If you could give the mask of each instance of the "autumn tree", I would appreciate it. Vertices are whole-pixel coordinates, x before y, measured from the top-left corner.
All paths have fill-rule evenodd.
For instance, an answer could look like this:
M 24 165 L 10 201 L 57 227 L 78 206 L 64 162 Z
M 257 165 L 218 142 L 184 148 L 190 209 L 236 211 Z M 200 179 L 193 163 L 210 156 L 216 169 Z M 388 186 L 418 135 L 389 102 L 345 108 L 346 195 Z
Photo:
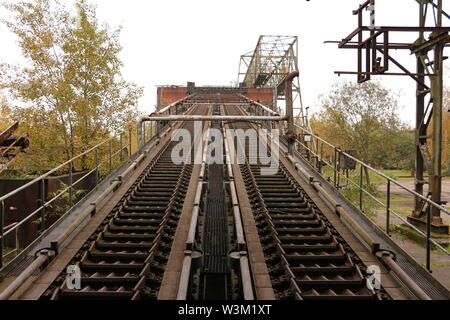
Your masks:
M 391 91 L 385 88 L 378 81 L 371 81 L 360 84 L 344 81 L 334 85 L 330 93 L 322 97 L 321 103 L 322 107 L 321 111 L 313 117 L 312 122 L 313 130 L 330 142 L 344 149 L 353 150 L 360 159 L 369 165 L 378 166 L 388 165 L 398 152 L 407 153 L 404 149 L 404 145 L 396 139 L 396 133 L 402 130 L 407 130 L 402 124 L 397 114 L 398 106 L 398 96 Z M 413 150 L 414 141 L 412 137 L 411 144 Z M 402 146 L 402 151 L 395 149 Z
M 3 21 L 12 33 L 16 35 L 23 55 L 27 62 L 25 66 L 1 65 L 0 74 L 0 83 L 3 88 L 7 88 L 13 98 L 24 104 L 12 111 L 29 132 L 32 143 L 29 152 L 35 155 L 30 161 L 37 167 L 47 166 L 56 162 L 62 162 L 84 151 L 127 126 L 135 119 L 137 112 L 137 102 L 142 93 L 142 88 L 124 80 L 121 74 L 122 63 L 119 57 L 121 46 L 119 42 L 120 28 L 112 31 L 107 24 L 100 24 L 96 15 L 96 8 L 83 0 L 75 1 L 77 12 L 74 16 L 57 0 L 35 0 L 4 4 L 12 15 Z M 81 169 L 85 169 L 89 165 L 84 161 L 81 165 Z

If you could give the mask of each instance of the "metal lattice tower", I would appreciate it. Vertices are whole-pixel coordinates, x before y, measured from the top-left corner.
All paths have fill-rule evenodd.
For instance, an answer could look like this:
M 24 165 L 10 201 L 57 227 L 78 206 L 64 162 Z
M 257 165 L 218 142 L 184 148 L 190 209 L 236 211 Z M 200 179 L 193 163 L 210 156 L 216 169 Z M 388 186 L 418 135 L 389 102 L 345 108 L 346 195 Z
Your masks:
M 276 96 L 277 100 L 285 100 L 285 80 L 288 75 L 293 72 L 299 71 L 298 64 L 298 40 L 297 36 L 270 35 L 261 35 L 254 50 L 240 56 L 238 82 L 241 87 L 269 87 L 276 90 Z M 299 79 L 297 78 L 292 84 L 294 111 L 298 118 L 301 125 L 307 127 L 307 119 L 303 107 Z

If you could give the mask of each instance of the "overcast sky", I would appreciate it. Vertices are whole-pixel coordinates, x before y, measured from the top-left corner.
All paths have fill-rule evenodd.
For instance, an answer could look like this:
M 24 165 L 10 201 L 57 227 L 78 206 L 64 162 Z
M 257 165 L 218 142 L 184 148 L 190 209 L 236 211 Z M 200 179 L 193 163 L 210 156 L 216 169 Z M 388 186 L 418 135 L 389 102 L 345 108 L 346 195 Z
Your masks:
M 227 85 L 236 80 L 240 55 L 254 49 L 258 36 L 264 34 L 297 35 L 299 39 L 299 56 L 300 78 L 304 105 L 316 111 L 318 107 L 318 96 L 329 91 L 332 84 L 339 79 L 334 70 L 356 71 L 356 51 L 349 49 L 337 49 L 337 45 L 322 43 L 327 40 L 341 40 L 357 27 L 357 19 L 351 13 L 363 0 L 258 0 L 230 0 L 226 1 L 200 0 L 187 1 L 179 0 L 150 1 L 146 0 L 89 0 L 98 5 L 98 16 L 100 20 L 108 22 L 112 27 L 122 25 L 121 42 L 124 48 L 121 54 L 124 65 L 123 73 L 126 79 L 137 83 L 145 87 L 145 94 L 140 101 L 140 109 L 150 112 L 156 102 L 156 85 L 185 85 L 187 81 L 195 81 L 197 85 Z M 418 24 L 418 6 L 415 0 L 378 0 L 376 10 L 376 25 L 414 26 Z M 401 117 L 412 124 L 414 118 L 415 98 L 415 82 L 408 77 L 386 76 L 380 78 L 384 85 L 401 94 Z M 2 41 L 0 61 L 13 62 L 19 61 L 20 52 L 17 47 L 15 38 L 1 24 L 0 33 Z M 415 71 L 415 59 L 407 52 L 390 52 L 409 69 Z M 402 34 L 403 38 L 392 36 L 391 41 L 410 41 L 417 37 Z M 444 0 L 444 10 L 450 13 L 450 0 Z M 73 0 L 61 0 L 71 7 Z M 347 75 L 342 78 L 354 80 L 355 76 Z M 449 21 L 445 18 L 445 25 L 450 26 Z M 446 56 L 450 53 L 447 47 Z

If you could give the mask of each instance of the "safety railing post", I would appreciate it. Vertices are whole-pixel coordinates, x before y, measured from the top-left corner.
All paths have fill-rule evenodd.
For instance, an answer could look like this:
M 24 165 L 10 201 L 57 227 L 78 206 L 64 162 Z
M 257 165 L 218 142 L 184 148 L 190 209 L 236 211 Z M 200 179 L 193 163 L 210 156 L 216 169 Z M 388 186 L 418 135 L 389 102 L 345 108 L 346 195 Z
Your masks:
M 390 237 L 390 202 L 391 198 L 390 194 L 391 190 L 391 184 L 390 180 L 387 180 L 387 195 L 386 214 L 386 232 Z
M 123 135 L 121 132 L 120 136 L 119 141 L 120 139 L 120 161 L 122 164 L 123 160 Z
M 131 147 L 132 145 L 132 131 L 133 130 L 129 129 L 129 156 L 131 159 L 132 153 Z
M 360 165 L 360 169 L 359 186 L 359 207 L 362 212 L 363 210 L 363 165 Z
M 113 172 L 112 171 L 112 155 L 113 151 L 112 140 L 110 140 L 109 143 L 109 173 Z
M 142 128 L 143 132 L 143 140 L 142 145 L 145 145 L 146 141 L 146 122 L 144 122 L 142 123 L 143 129 Z
M 15 228 L 15 240 L 16 256 L 17 256 L 19 252 L 20 248 L 20 246 L 18 234 L 18 228 Z
M 154 137 L 153 136 L 153 123 L 154 122 L 150 121 L 150 138 Z
M 73 204 L 73 164 L 71 161 L 69 164 L 69 204 L 71 208 Z
M 337 187 L 337 163 L 338 151 L 336 147 L 335 146 L 334 161 L 334 177 L 333 179 L 334 187 Z
M 95 154 L 95 166 L 96 170 L 94 171 L 96 171 L 95 180 L 95 185 L 97 186 L 99 182 L 99 154 L 98 149 L 97 147 Z
M 316 167 L 320 172 L 320 162 L 319 145 L 319 140 L 317 137 L 316 140 L 315 150 L 316 158 Z
M 46 216 L 45 218 L 46 212 L 46 208 L 45 189 L 45 179 L 41 179 L 41 220 L 41 231 L 44 231 L 46 228 Z
M 431 205 L 428 205 L 427 212 L 427 223 L 426 228 L 427 226 L 426 238 L 427 242 L 426 247 L 426 269 L 430 272 L 432 272 L 431 267 L 431 220 Z

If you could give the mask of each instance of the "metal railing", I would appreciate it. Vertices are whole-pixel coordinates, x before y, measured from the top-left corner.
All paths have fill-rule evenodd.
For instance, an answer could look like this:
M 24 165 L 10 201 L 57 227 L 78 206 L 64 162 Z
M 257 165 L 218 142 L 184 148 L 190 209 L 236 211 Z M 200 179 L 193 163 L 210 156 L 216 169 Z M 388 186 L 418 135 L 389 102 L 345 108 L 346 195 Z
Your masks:
M 382 207 L 385 214 L 384 226 L 371 220 L 375 224 L 384 232 L 389 236 L 392 236 L 391 224 L 394 218 L 399 220 L 406 226 L 416 232 L 420 237 L 426 241 L 425 254 L 425 268 L 431 272 L 431 258 L 432 246 L 438 249 L 445 255 L 450 256 L 450 252 L 440 244 L 432 238 L 431 208 L 435 208 L 438 212 L 445 214 L 450 215 L 450 211 L 426 197 L 412 190 L 395 180 L 381 172 L 366 164 L 349 153 L 344 151 L 321 138 L 310 131 L 297 125 L 294 126 L 301 131 L 300 137 L 308 137 L 307 142 L 305 138 L 300 140 L 296 139 L 296 150 L 299 150 L 300 156 L 305 160 L 309 162 L 316 172 L 325 177 L 324 172 L 327 168 L 331 174 L 327 179 L 337 190 L 341 189 L 340 180 L 344 179 L 346 183 L 346 187 L 351 187 L 358 190 L 357 199 L 351 199 L 342 192 L 339 192 L 349 201 L 367 215 L 364 208 L 365 203 L 364 199 L 367 198 L 375 204 Z M 394 210 L 392 203 L 392 196 L 391 187 L 395 185 L 409 194 L 414 198 L 421 199 L 427 206 L 426 211 L 425 232 L 421 230 L 410 222 L 400 214 Z M 386 187 L 386 197 L 384 202 L 372 192 L 368 190 L 369 184 L 364 185 L 364 173 L 371 173 L 376 177 L 378 177 L 385 181 Z M 359 165 L 359 175 L 356 182 L 342 172 L 340 162 L 353 161 L 355 165 L 355 171 Z M 375 213 L 375 218 L 379 217 Z
M 47 214 L 47 209 L 60 204 L 56 201 L 66 202 L 67 206 L 63 208 L 63 212 L 52 225 L 56 223 L 62 217 L 91 193 L 88 193 L 79 198 L 74 194 L 76 186 L 93 175 L 94 175 L 94 182 L 93 189 L 111 173 L 125 162 L 130 160 L 132 156 L 132 142 L 133 136 L 131 128 L 126 134 L 122 133 L 116 136 L 113 136 L 99 143 L 91 148 L 16 189 L 0 197 L 0 269 L 4 268 L 14 258 L 18 256 L 20 252 L 31 243 L 23 244 L 23 239 L 20 239 L 20 228 L 34 221 L 38 221 L 40 234 L 52 226 L 46 222 Z M 39 188 L 40 198 L 35 200 L 39 201 L 39 207 L 30 213 L 24 218 L 5 227 L 6 201 L 24 191 L 28 188 L 35 187 L 37 183 Z M 46 179 L 59 172 L 67 172 L 68 176 L 68 185 L 63 184 L 63 188 L 51 194 L 46 194 Z M 74 171 L 76 162 L 81 160 L 85 161 L 90 160 L 90 166 L 93 169 L 83 171 L 83 175 L 74 181 Z M 152 139 L 156 134 L 156 129 L 152 122 L 148 125 L 144 126 L 144 144 Z M 14 235 L 14 241 L 9 241 L 9 243 L 15 242 L 13 247 L 8 247 L 6 252 L 5 244 L 7 237 Z M 31 244 L 37 240 L 40 235 L 36 232 L 33 236 Z

